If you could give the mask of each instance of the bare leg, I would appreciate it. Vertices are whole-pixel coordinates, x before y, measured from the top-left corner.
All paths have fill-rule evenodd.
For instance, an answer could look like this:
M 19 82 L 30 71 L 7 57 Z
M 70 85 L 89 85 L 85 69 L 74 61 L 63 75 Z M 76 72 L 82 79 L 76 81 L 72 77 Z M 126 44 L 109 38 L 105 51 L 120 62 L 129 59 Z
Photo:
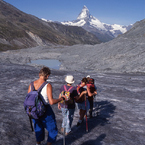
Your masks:
M 83 120 L 84 116 L 86 112 L 86 110 L 82 110 L 81 108 L 80 113 L 80 118 L 78 119 Z

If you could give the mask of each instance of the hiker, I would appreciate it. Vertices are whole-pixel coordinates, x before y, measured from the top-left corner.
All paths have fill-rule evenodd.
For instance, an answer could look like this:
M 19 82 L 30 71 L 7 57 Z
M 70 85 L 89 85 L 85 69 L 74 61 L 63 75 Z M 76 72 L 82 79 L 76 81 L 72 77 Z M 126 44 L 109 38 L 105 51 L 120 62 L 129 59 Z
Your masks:
M 77 91 L 79 95 L 79 96 L 75 98 L 75 103 L 76 101 L 79 111 L 79 115 L 80 115 L 78 123 L 77 121 L 77 126 L 80 126 L 84 120 L 84 115 L 85 117 L 86 112 L 89 108 L 89 103 L 87 97 L 86 99 L 87 90 L 86 83 L 87 85 L 87 80 L 88 79 L 84 78 L 80 81 L 82 82 L 77 86 Z
M 58 133 L 57 127 L 56 124 L 55 115 L 50 105 L 51 105 L 55 104 L 61 101 L 67 99 L 65 98 L 67 97 L 63 96 L 58 99 L 54 99 L 52 95 L 52 87 L 50 83 L 47 83 L 42 89 L 40 93 L 42 95 L 46 105 L 46 110 L 45 114 L 41 117 L 37 119 L 32 119 L 34 124 L 34 128 L 36 137 L 36 145 L 40 145 L 41 143 L 41 141 L 43 141 L 45 137 L 45 127 L 49 133 L 48 134 L 47 145 L 50 145 L 56 141 L 56 137 Z M 50 74 L 51 73 L 49 68 L 48 67 L 44 67 L 40 70 L 39 75 L 39 79 L 35 80 L 33 84 L 34 84 L 34 89 L 37 90 L 48 78 Z M 29 85 L 28 92 L 33 91 L 31 87 L 31 85 Z
M 92 76 L 88 75 L 86 76 L 87 80 L 88 81 L 91 77 Z
M 76 97 L 78 95 L 75 87 L 71 85 L 75 82 L 73 76 L 71 75 L 67 75 L 65 78 L 65 82 L 67 83 L 66 85 L 62 85 L 61 89 L 60 87 L 60 92 L 59 97 L 60 99 L 62 95 L 62 91 L 64 93 L 68 92 L 66 93 L 69 94 L 69 99 L 66 101 L 65 102 L 63 101 L 60 103 L 58 103 L 58 109 L 61 109 L 63 118 L 62 123 L 61 133 L 65 133 L 65 135 L 68 135 L 71 131 L 71 127 L 73 119 L 73 117 L 75 109 L 75 104 L 74 97 Z
M 94 79 L 89 76 L 91 75 L 89 75 L 85 78 L 87 78 L 87 85 L 88 99 L 90 105 L 89 112 L 89 117 L 92 118 L 93 116 L 92 115 L 93 109 L 93 105 L 94 97 L 97 93 L 97 89 L 94 83 Z

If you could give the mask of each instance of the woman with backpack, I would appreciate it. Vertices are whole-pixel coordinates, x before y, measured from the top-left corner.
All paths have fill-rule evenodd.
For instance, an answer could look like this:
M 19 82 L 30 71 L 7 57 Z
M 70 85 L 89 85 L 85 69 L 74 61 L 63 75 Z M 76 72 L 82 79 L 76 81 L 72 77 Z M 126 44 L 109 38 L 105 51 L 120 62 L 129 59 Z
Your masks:
M 91 76 L 89 75 L 85 78 L 87 78 L 87 85 L 88 99 L 90 105 L 89 112 L 89 117 L 92 118 L 93 117 L 92 114 L 93 110 L 93 106 L 94 96 L 97 95 L 97 89 L 94 83 L 94 79 L 89 77 Z
M 86 85 L 87 83 L 87 79 L 85 78 L 84 77 L 81 81 L 81 83 L 77 85 L 77 91 L 79 95 L 79 96 L 75 98 L 75 103 L 76 101 L 79 111 L 79 116 L 80 114 L 79 119 L 79 120 L 77 124 L 77 126 L 81 125 L 82 121 L 83 122 L 85 114 L 86 114 L 86 112 L 89 108 L 89 103 L 87 97 L 86 99 L 87 89 Z
M 68 135 L 71 131 L 71 127 L 73 119 L 75 108 L 75 103 L 74 98 L 78 95 L 75 87 L 71 85 L 75 82 L 73 76 L 71 75 L 67 75 L 65 78 L 65 80 L 66 84 L 61 86 L 60 91 L 59 97 L 60 99 L 63 93 L 66 97 L 67 95 L 67 100 L 63 101 L 59 103 L 58 104 L 58 110 L 59 108 L 62 112 L 63 119 L 62 121 L 62 125 L 61 132 L 64 133 L 66 134 L 64 135 Z
M 50 105 L 52 105 L 62 101 L 63 100 L 67 99 L 66 98 L 65 96 L 62 96 L 58 99 L 54 99 L 52 93 L 52 87 L 50 83 L 46 83 L 44 87 L 42 89 L 40 93 L 43 98 L 44 102 L 44 104 L 48 104 L 46 106 L 46 110 L 45 114 L 41 117 L 37 119 L 32 119 L 34 124 L 34 128 L 36 137 L 36 145 L 40 145 L 41 143 L 41 141 L 43 141 L 45 137 L 45 128 L 46 128 L 48 132 L 47 145 L 50 145 L 56 141 L 56 137 L 58 133 L 57 127 L 56 124 L 55 115 Z M 48 67 L 44 67 L 40 70 L 39 75 L 39 79 L 35 80 L 32 84 L 34 89 L 37 90 L 41 87 L 43 83 L 45 83 L 48 78 L 50 74 L 50 69 Z M 32 91 L 32 85 L 30 84 L 28 89 L 28 93 Z

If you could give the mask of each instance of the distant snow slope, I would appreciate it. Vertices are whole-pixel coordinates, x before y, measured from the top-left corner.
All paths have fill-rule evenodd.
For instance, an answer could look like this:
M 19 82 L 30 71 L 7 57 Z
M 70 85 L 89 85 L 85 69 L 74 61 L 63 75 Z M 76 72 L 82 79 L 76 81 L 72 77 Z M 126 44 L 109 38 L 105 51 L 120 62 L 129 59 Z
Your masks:
M 62 56 L 59 56 L 59 60 L 63 61 L 62 69 L 69 70 L 79 70 L 83 71 L 90 70 L 96 72 L 113 72 L 117 73 L 126 72 L 141 72 L 145 73 L 145 19 L 135 23 L 130 30 L 114 39 L 108 42 L 99 44 L 93 46 L 89 45 L 84 46 L 84 45 L 73 46 L 69 48 L 68 47 L 63 51 L 61 52 Z M 65 53 L 65 52 L 67 51 L 67 57 Z M 67 60 L 69 60 L 69 66 L 68 64 Z
M 77 20 L 69 21 L 65 22 L 61 22 L 61 24 L 66 25 L 77 26 L 82 27 L 88 31 L 93 33 L 94 34 L 103 41 L 107 41 L 110 40 L 116 37 L 120 34 L 122 34 L 129 30 L 132 26 L 132 24 L 127 26 L 125 26 L 117 24 L 112 24 L 114 25 L 103 23 L 99 20 L 90 14 L 88 8 L 85 6 L 84 6 L 81 12 L 77 18 Z M 106 35 L 104 36 L 103 37 L 102 39 L 102 36 L 98 36 L 99 35 Z M 104 38 L 105 37 L 107 37 L 107 40 Z M 98 32 L 99 31 L 101 32 Z
M 62 25 L 75 26 L 81 27 L 97 36 L 102 42 L 106 42 L 111 40 L 118 36 L 120 34 L 122 34 L 129 30 L 132 26 L 132 24 L 131 24 L 127 26 L 125 26 L 117 24 L 112 24 L 114 25 L 104 23 L 99 20 L 90 14 L 90 13 L 87 7 L 86 8 L 85 4 L 81 12 L 78 16 L 76 20 L 71 21 L 59 22 L 54 22 L 57 23 L 61 23 Z M 43 18 L 41 19 L 48 22 L 50 22 L 50 20 L 47 20 Z

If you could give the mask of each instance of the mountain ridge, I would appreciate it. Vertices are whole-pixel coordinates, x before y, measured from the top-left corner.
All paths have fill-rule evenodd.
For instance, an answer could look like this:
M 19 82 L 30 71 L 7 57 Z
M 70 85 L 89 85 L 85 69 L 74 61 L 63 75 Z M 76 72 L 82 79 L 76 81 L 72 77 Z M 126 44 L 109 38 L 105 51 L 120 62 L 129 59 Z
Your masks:
M 108 42 L 94 45 L 92 46 L 79 46 L 78 45 L 79 49 L 75 46 L 71 46 L 69 53 L 71 53 L 69 55 L 69 60 L 73 60 L 73 61 L 73 65 L 71 61 L 69 66 L 67 61 L 65 60 L 68 59 L 68 57 L 64 59 L 64 55 L 60 56 L 59 58 L 63 63 L 63 69 L 68 70 L 78 70 L 83 71 L 88 70 L 96 72 L 109 73 L 145 73 L 145 19 L 142 20 L 137 22 L 136 22 L 129 31 L 119 36 Z M 72 59 L 75 55 L 75 60 Z M 81 56 L 82 52 L 81 50 L 83 50 L 83 56 L 82 54 Z
M 2 0 L 0 0 L 0 50 L 16 49 L 33 47 L 41 45 L 48 45 L 52 44 L 57 45 L 64 45 L 85 44 L 96 44 L 100 43 L 96 36 L 90 33 L 82 28 L 79 27 L 65 26 L 64 25 L 51 22 L 47 23 L 33 15 L 27 14 L 21 11 L 15 7 L 9 4 Z
M 84 5 L 84 6 L 81 12 L 78 16 L 76 20 L 71 21 L 61 22 L 63 25 L 77 26 L 81 27 L 97 36 L 100 40 L 104 42 L 109 41 L 113 39 L 119 35 L 120 34 L 122 34 L 129 30 L 132 26 L 132 24 L 127 26 L 125 26 L 117 24 L 112 24 L 114 25 L 103 23 L 99 20 L 93 16 L 89 13 L 89 9 Z

